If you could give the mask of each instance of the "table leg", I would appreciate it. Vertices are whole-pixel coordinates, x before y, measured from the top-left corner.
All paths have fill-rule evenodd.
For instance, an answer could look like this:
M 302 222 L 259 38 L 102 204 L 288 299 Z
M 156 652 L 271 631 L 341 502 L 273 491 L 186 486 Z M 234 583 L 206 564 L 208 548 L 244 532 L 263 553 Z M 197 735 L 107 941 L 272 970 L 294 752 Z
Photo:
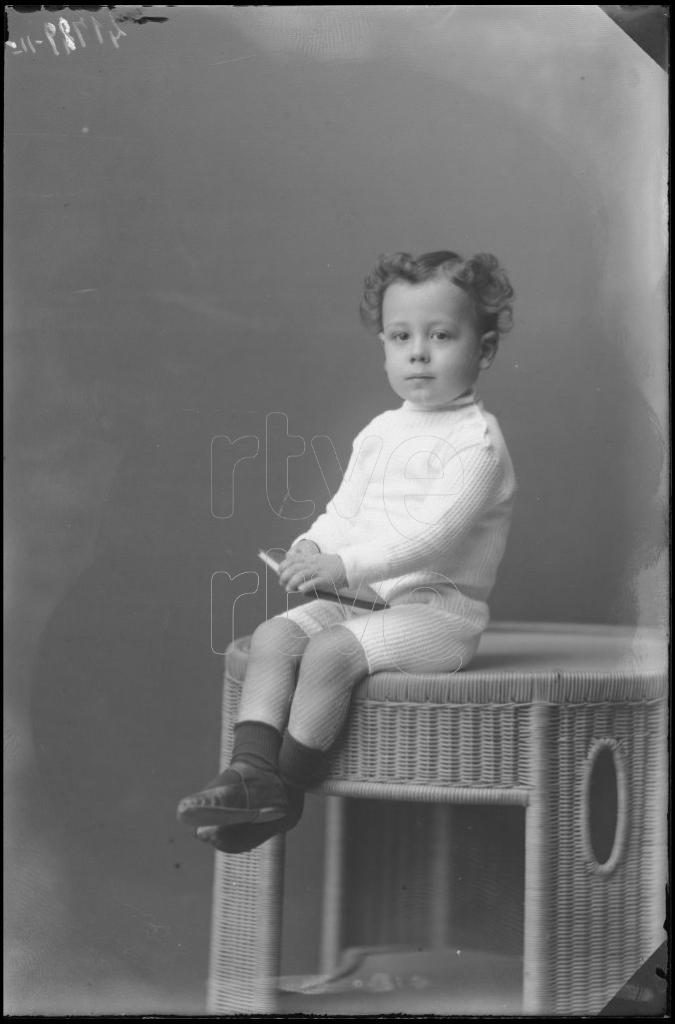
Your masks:
M 324 878 L 320 968 L 322 973 L 329 974 L 337 967 L 342 947 L 344 885 L 345 804 L 345 797 L 329 797 L 326 802 L 325 851 L 325 871 Z
M 250 853 L 234 855 L 216 853 L 208 1001 L 208 1011 L 215 1014 L 238 1013 L 271 1013 L 277 1008 L 277 990 L 280 966 L 285 838 L 280 834 Z
M 539 703 L 532 706 L 530 722 L 532 751 L 532 781 L 530 797 L 526 811 L 524 949 L 523 972 L 523 1009 L 526 1014 L 551 1012 L 551 980 L 553 973 L 551 958 L 552 941 L 551 936 L 555 852 L 551 824 L 555 798 L 553 773 L 551 769 L 551 761 L 554 756 L 552 718 L 552 705 Z

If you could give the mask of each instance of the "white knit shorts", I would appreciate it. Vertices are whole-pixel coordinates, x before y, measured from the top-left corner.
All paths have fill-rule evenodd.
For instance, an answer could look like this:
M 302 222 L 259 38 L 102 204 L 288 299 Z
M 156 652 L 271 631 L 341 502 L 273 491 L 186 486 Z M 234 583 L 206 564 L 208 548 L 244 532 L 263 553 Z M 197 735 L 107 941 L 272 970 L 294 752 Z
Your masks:
M 482 631 L 464 618 L 424 603 L 398 604 L 380 612 L 347 607 L 336 602 L 316 600 L 287 610 L 278 617 L 294 621 L 310 638 L 320 632 L 340 626 L 350 631 L 362 646 L 371 673 L 388 670 L 405 672 L 409 674 L 456 672 L 467 666 L 476 652 Z M 335 641 L 339 644 L 339 629 Z

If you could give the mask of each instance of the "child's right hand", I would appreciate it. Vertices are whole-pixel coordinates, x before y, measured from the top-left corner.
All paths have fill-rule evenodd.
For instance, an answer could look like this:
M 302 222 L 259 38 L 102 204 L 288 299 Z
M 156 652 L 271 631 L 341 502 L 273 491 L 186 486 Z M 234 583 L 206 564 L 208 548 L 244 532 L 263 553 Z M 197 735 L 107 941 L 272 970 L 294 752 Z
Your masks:
M 339 555 L 329 554 L 313 551 L 303 551 L 294 558 L 287 558 L 280 566 L 279 578 L 281 584 L 289 592 L 297 592 L 304 593 L 316 589 L 327 589 L 336 590 L 347 585 L 347 580 L 345 566 Z
M 310 540 L 304 539 L 293 545 L 290 549 L 281 565 L 284 566 L 291 560 L 309 554 L 315 554 L 320 553 L 320 548 L 316 543 Z
M 285 558 L 279 565 L 279 580 L 280 584 L 285 590 L 289 590 L 288 584 L 291 577 L 295 576 L 301 564 L 305 564 L 308 556 L 321 555 L 321 550 L 315 542 L 306 539 L 298 542 L 289 549 Z
M 299 563 L 305 559 L 308 555 L 312 555 L 320 553 L 320 549 L 317 544 L 309 540 L 301 540 L 290 548 L 285 557 L 279 566 L 279 581 L 281 586 L 287 589 L 286 583 L 289 577 L 297 567 Z

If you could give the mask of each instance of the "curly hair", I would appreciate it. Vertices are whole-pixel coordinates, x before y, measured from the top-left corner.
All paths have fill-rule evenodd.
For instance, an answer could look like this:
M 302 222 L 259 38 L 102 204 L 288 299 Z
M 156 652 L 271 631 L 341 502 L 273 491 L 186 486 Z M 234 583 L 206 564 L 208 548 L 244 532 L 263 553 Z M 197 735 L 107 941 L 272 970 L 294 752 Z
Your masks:
M 407 253 L 384 254 L 380 256 L 375 267 L 365 278 L 363 299 L 360 305 L 360 317 L 366 329 L 375 334 L 382 331 L 382 304 L 385 291 L 393 282 L 400 281 L 417 284 L 444 274 L 453 283 L 464 290 L 472 299 L 483 331 L 496 331 L 500 336 L 512 328 L 512 301 L 514 294 L 510 281 L 494 255 L 487 253 L 479 253 L 465 260 L 459 254 L 449 251 L 437 251 L 414 257 Z

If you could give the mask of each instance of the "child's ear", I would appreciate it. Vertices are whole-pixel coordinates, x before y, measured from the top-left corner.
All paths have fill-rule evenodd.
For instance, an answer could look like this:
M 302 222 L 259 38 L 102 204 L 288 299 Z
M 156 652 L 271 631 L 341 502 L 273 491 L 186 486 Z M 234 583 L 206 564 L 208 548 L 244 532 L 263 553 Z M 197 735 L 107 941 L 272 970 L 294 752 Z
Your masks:
M 480 354 L 479 365 L 481 369 L 486 369 L 490 367 L 497 353 L 499 338 L 497 331 L 489 331 L 482 335 L 480 343 Z

